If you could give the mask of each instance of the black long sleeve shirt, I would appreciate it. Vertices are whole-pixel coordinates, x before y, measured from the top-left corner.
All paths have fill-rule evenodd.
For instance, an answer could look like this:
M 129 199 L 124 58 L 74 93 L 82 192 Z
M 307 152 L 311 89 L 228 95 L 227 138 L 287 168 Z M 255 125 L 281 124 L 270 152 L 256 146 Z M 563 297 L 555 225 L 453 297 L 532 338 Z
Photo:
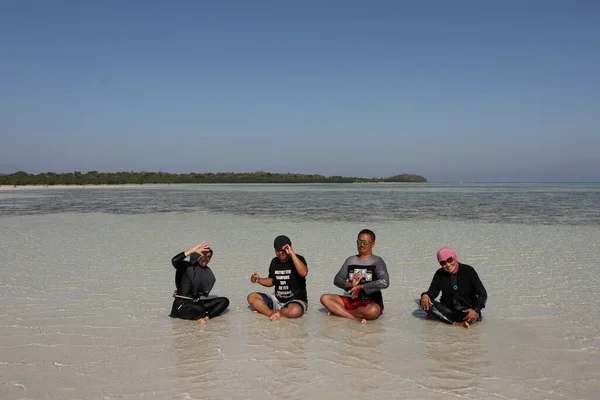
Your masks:
M 452 282 L 452 275 L 442 268 L 438 269 L 435 273 L 429 288 L 424 294 L 428 294 L 432 300 L 436 298 L 441 291 L 442 295 L 440 302 L 451 309 L 454 309 L 454 301 L 458 300 L 458 302 L 478 312 L 485 307 L 487 299 L 487 292 L 477 273 L 474 268 L 468 265 L 459 263 L 458 270 L 456 274 L 456 288 Z
M 200 266 L 197 262 L 193 263 L 185 260 L 186 257 L 183 251 L 172 258 L 171 262 L 176 271 L 175 283 L 177 288 L 177 294 L 184 296 L 196 298 L 203 296 L 208 296 L 216 281 L 216 279 L 212 271 L 208 266 L 204 267 Z

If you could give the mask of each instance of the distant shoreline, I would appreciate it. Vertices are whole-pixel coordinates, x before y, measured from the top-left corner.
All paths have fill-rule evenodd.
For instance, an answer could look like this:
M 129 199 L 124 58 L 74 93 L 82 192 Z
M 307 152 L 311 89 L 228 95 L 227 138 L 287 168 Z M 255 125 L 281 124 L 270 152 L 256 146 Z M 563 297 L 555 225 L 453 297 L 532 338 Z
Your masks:
M 137 188 L 142 187 L 161 186 L 170 185 L 168 184 L 147 184 L 143 185 L 137 184 L 109 184 L 87 185 L 71 184 L 73 185 L 51 185 L 33 184 L 28 185 L 0 185 L 0 190 L 19 190 L 34 189 L 38 190 L 45 189 L 91 189 L 114 188 Z
M 423 183 L 428 182 L 425 177 L 415 174 L 400 174 L 385 178 L 369 178 L 334 176 L 325 176 L 316 174 L 272 173 L 260 171 L 251 173 L 198 173 L 176 174 L 161 172 L 133 171 L 127 172 L 105 173 L 97 171 L 90 171 L 83 173 L 76 171 L 69 173 L 57 173 L 49 172 L 37 174 L 30 174 L 24 171 L 19 171 L 12 174 L 0 174 L 0 186 L 28 186 L 32 185 L 55 186 L 120 185 L 171 184 L 262 184 L 270 183 L 289 184 L 299 183 L 303 184 L 316 183 L 371 183 L 400 182 Z
M 368 182 L 346 183 L 310 182 L 296 183 L 283 183 L 275 182 L 269 183 L 266 182 L 262 183 L 171 183 L 126 184 L 87 184 L 83 185 L 79 184 L 55 185 L 30 184 L 28 185 L 0 185 L 0 191 L 6 191 L 29 190 L 33 189 L 38 190 L 49 189 L 47 190 L 58 189 L 104 189 L 108 188 L 113 189 L 130 189 L 166 187 L 184 185 L 205 185 L 209 186 L 228 185 L 285 185 L 320 184 L 324 185 L 335 184 L 373 184 L 378 185 L 401 184 L 405 183 L 408 184 L 413 182 Z

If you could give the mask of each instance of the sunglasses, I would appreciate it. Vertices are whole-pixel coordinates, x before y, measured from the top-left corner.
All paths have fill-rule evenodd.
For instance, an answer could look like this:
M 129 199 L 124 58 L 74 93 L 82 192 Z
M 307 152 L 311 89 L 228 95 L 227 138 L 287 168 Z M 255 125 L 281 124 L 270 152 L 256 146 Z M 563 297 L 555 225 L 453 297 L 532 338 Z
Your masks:
M 443 268 L 446 264 L 450 264 L 453 263 L 454 260 L 453 257 L 451 257 L 446 260 L 440 261 L 439 263 Z
M 363 240 L 357 239 L 357 242 L 356 240 L 357 245 L 367 245 L 373 242 L 370 241 L 368 240 Z

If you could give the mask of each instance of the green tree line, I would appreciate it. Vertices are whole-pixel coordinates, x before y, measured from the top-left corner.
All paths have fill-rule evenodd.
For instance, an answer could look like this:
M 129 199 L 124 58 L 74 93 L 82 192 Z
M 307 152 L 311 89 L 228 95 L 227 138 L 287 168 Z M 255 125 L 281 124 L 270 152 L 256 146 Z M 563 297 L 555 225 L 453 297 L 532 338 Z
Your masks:
M 31 174 L 21 171 L 10 174 L 0 174 L 0 185 L 22 186 L 27 185 L 110 185 L 133 184 L 169 184 L 192 183 L 356 183 L 379 182 L 428 182 L 423 176 L 412 174 L 405 174 L 397 175 L 387 178 L 366 178 L 335 176 L 328 177 L 316 174 L 271 173 L 262 171 L 250 173 L 233 173 L 229 172 L 215 173 L 195 173 L 177 174 L 162 172 L 121 172 L 107 173 L 95 171 L 84 173 L 77 171 L 66 173 L 58 173 L 48 172 L 36 174 Z

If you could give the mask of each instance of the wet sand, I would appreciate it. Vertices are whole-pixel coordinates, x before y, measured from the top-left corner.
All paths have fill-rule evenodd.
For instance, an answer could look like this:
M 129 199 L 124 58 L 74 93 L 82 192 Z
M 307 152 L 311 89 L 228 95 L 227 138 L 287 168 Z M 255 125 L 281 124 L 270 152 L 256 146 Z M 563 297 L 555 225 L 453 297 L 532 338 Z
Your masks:
M 194 213 L 136 215 L 60 214 L 0 218 L 0 398 L 7 399 L 345 399 L 349 397 L 409 399 L 593 399 L 600 390 L 600 325 L 593 312 L 599 309 L 596 261 L 600 252 L 600 227 L 585 227 L 433 222 L 383 222 L 369 226 L 354 223 L 274 222 L 247 217 Z M 375 230 L 378 236 L 375 252 L 386 260 L 390 274 L 391 287 L 384 291 L 385 313 L 380 319 L 365 324 L 326 315 L 318 301 L 322 293 L 341 293 L 331 282 L 346 257 L 355 252 L 356 233 L 365 226 Z M 424 319 L 414 301 L 427 287 L 436 268 L 435 251 L 445 245 L 455 248 L 461 261 L 476 268 L 490 295 L 483 321 L 467 330 Z M 248 309 L 245 295 L 262 287 L 249 283 L 254 270 L 265 276 L 273 254 L 272 239 L 280 233 L 291 237 L 296 252 L 306 257 L 310 272 L 308 277 L 309 311 L 302 319 L 272 322 Z M 212 292 L 231 299 L 230 311 L 204 325 L 169 318 L 174 275 L 169 258 L 205 239 L 216 250 L 211 266 L 218 280 Z

